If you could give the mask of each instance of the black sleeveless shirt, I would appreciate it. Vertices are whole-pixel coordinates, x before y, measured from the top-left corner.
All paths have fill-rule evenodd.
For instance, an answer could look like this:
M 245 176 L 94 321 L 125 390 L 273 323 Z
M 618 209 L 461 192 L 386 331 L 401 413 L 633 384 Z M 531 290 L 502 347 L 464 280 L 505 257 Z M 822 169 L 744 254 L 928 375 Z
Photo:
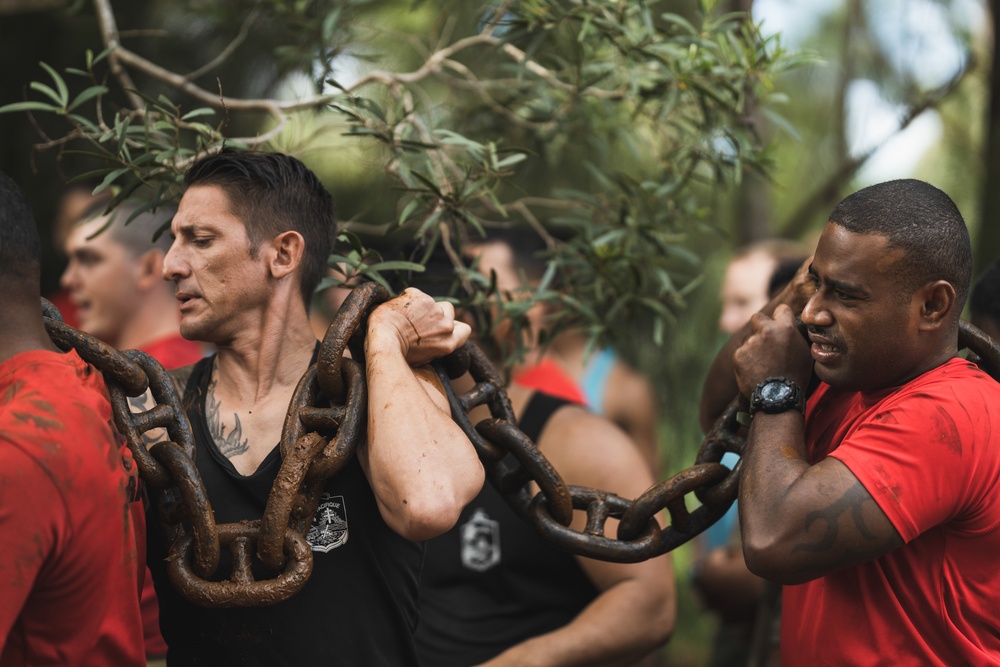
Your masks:
M 599 594 L 572 556 L 547 543 L 524 521 L 513 512 L 492 485 L 487 482 L 481 492 L 463 511 L 455 529 L 428 542 L 424 570 L 420 584 L 420 619 L 416 635 L 418 653 L 423 667 L 466 667 L 484 662 L 516 644 L 566 625 Z M 519 421 L 520 429 L 535 442 L 553 412 L 571 402 L 536 392 L 529 400 Z
M 372 491 L 356 457 L 328 482 L 307 538 L 313 547 L 314 571 L 302 590 L 286 601 L 270 606 L 252 608 L 206 609 L 185 601 L 169 584 L 165 566 L 166 548 L 153 511 L 149 513 L 148 558 L 160 604 L 160 628 L 169 648 L 167 660 L 170 667 L 181 665 L 243 666 L 364 665 L 395 667 L 417 665 L 413 635 L 417 617 L 418 580 L 424 549 L 422 544 L 404 539 L 389 528 L 380 516 Z M 197 449 L 195 460 L 219 524 L 260 518 L 282 460 L 277 445 L 251 476 L 240 475 L 229 460 L 218 451 L 205 420 L 205 398 L 214 356 L 197 363 L 186 386 L 185 399 Z M 225 549 L 219 571 L 228 577 L 230 556 Z

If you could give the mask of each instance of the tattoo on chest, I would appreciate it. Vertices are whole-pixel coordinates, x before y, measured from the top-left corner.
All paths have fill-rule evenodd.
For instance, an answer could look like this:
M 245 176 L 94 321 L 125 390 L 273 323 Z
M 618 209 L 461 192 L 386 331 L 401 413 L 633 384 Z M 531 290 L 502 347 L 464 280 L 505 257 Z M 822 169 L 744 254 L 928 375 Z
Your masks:
M 221 405 L 214 395 L 216 380 L 213 378 L 209 385 L 206 397 L 206 412 L 205 416 L 210 434 L 222 454 L 230 459 L 244 453 L 248 450 L 248 438 L 243 437 L 241 421 L 237 413 L 233 414 L 235 425 L 227 434 L 227 425 L 223 423 L 221 412 Z

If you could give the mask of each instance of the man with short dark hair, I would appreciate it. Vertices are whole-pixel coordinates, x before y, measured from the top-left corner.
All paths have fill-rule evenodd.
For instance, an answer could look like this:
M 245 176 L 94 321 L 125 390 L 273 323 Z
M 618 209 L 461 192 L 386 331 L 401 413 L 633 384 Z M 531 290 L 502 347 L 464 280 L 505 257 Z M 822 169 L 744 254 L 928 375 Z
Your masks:
M 53 345 L 42 322 L 40 302 L 40 245 L 37 229 L 23 194 L 10 178 L 0 172 L 0 361 L 0 587 L 0 665 L 145 666 L 139 607 L 137 542 L 129 504 L 136 500 L 137 478 L 131 456 L 113 429 L 110 403 L 102 376 L 73 351 L 63 354 Z
M 995 421 L 1000 399 L 1000 384 L 958 354 L 959 320 L 971 277 L 971 249 L 967 229 L 954 203 L 943 192 L 921 181 L 909 179 L 873 185 L 846 198 L 834 209 L 811 258 L 788 287 L 731 339 L 713 364 L 702 398 L 703 427 L 708 425 L 737 391 L 749 401 L 749 425 L 739 497 L 744 552 L 751 571 L 784 585 L 782 612 L 782 664 L 921 665 L 996 664 L 1000 658 L 997 599 L 1000 577 L 994 561 L 1000 545 L 1000 426 Z M 797 315 L 808 330 L 808 344 L 795 325 Z M 818 384 L 806 401 L 814 373 Z
M 485 476 L 473 446 L 452 418 L 436 374 L 425 364 L 454 350 L 468 338 L 470 328 L 454 320 L 454 309 L 413 289 L 373 309 L 368 319 L 365 353 L 368 393 L 368 438 L 351 461 L 327 482 L 313 523 L 337 529 L 308 531 L 315 567 L 304 588 L 283 603 L 257 608 L 205 609 L 185 601 L 166 582 L 165 548 L 155 531 L 150 538 L 150 562 L 161 603 L 161 622 L 170 664 L 257 665 L 343 664 L 400 666 L 417 664 L 412 636 L 417 620 L 417 584 L 426 540 L 452 527 L 464 505 L 480 490 Z M 281 463 L 279 440 L 290 399 L 299 379 L 315 359 L 318 345 L 307 316 L 312 293 L 322 276 L 336 231 L 331 197 L 315 175 L 299 161 L 286 155 L 227 150 L 198 160 L 186 174 L 185 189 L 170 229 L 175 239 L 164 261 L 164 277 L 174 283 L 180 307 L 182 336 L 215 345 L 217 353 L 174 375 L 183 389 L 197 448 L 196 463 L 219 523 L 260 518 Z

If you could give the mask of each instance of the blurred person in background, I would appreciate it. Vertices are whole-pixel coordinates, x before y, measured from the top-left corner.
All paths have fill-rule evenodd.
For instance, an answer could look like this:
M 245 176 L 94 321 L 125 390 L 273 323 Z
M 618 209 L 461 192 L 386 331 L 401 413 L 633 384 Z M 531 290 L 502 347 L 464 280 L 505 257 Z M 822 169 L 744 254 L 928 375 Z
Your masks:
M 793 270 L 785 278 L 786 283 L 807 255 L 798 243 L 783 239 L 766 239 L 741 247 L 728 263 L 723 279 L 720 293 L 721 307 L 718 329 L 729 336 L 741 328 L 752 316 L 767 304 L 773 291 L 772 278 L 781 266 L 792 262 Z
M 455 529 L 429 541 L 420 588 L 422 609 L 416 637 L 421 663 L 426 667 L 545 665 L 655 665 L 655 651 L 669 639 L 676 617 L 674 579 L 669 554 L 634 564 L 611 563 L 568 554 L 547 542 L 509 506 L 489 483 L 463 511 Z M 521 383 L 516 377 L 507 388 L 520 429 L 533 441 L 567 483 L 603 489 L 627 498 L 636 498 L 656 482 L 635 445 L 622 430 L 570 398 L 550 395 Z M 481 273 L 496 279 L 496 287 L 504 299 L 517 299 L 534 287 L 516 246 L 495 236 L 473 249 Z M 544 326 L 544 307 L 536 306 L 526 313 L 532 324 L 529 338 Z M 501 322 L 494 336 L 512 338 L 512 327 Z M 484 349 L 511 349 L 512 340 L 500 340 Z M 576 511 L 572 528 L 583 530 L 584 515 Z M 612 519 L 605 530 L 614 536 L 616 522 Z
M 777 662 L 777 651 L 755 645 L 755 639 L 777 648 L 777 639 L 770 636 L 778 631 L 780 591 L 749 571 L 744 560 L 738 520 L 738 508 L 735 502 L 728 512 L 701 536 L 696 544 L 700 551 L 691 572 L 691 580 L 702 602 L 719 620 L 709 663 L 711 667 L 741 667 L 748 664 L 755 649 L 769 655 L 772 665 Z M 785 239 L 768 239 L 745 246 L 736 252 L 727 265 L 720 292 L 721 308 L 719 327 L 722 332 L 731 335 L 747 323 L 752 315 L 765 306 L 793 277 L 808 255 L 800 244 Z M 721 462 L 732 469 L 740 457 L 728 452 Z M 757 627 L 759 623 L 770 627 Z
M 103 209 L 113 198 L 111 190 L 105 190 L 97 195 L 91 193 L 100 184 L 96 182 L 76 182 L 68 185 L 59 198 L 54 216 L 51 222 L 51 243 L 59 258 L 66 259 L 65 251 L 66 239 L 77 222 L 90 211 L 96 212 Z M 67 290 L 60 285 L 57 289 L 44 295 L 59 311 L 65 323 L 75 328 L 80 328 L 75 307 L 69 297 Z
M 199 345 L 180 336 L 180 314 L 172 286 L 162 279 L 163 259 L 171 244 L 170 232 L 161 233 L 154 242 L 154 236 L 173 216 L 172 208 L 140 213 L 130 220 L 140 204 L 136 202 L 125 202 L 107 215 L 93 215 L 101 210 L 102 204 L 83 215 L 68 231 L 63 246 L 69 261 L 60 281 L 76 310 L 80 329 L 119 349 L 137 349 L 147 352 L 169 370 L 193 363 L 203 356 Z
M 576 384 L 583 396 L 585 405 L 595 414 L 605 417 L 625 431 L 639 449 L 654 476 L 658 476 L 660 467 L 657 400 L 650 381 L 610 347 L 598 347 L 588 350 L 588 338 L 582 331 L 571 329 L 557 335 L 546 350 L 546 357 L 555 361 Z
M 568 329 L 561 332 L 542 349 L 535 345 L 515 370 L 513 377 L 518 383 L 584 405 L 595 414 L 605 417 L 624 431 L 639 450 L 655 478 L 660 468 L 658 437 L 657 400 L 649 380 L 630 365 L 611 348 L 591 347 L 587 336 L 578 329 Z M 491 230 L 490 237 L 506 245 L 517 273 L 522 274 L 530 284 L 539 285 L 547 267 L 544 257 L 545 245 L 532 229 Z M 544 316 L 538 326 L 544 326 Z

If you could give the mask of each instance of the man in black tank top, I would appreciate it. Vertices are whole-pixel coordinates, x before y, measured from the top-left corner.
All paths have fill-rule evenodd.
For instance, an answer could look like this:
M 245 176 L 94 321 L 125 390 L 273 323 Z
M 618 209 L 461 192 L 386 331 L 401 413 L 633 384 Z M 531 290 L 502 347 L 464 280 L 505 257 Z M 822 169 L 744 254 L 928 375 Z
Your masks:
M 349 465 L 328 481 L 307 538 L 314 553 L 314 570 L 303 590 L 280 604 L 258 608 L 204 609 L 186 601 L 169 585 L 165 570 L 166 549 L 157 526 L 151 524 L 148 558 L 161 602 L 161 623 L 170 665 L 381 665 L 395 667 L 417 664 L 412 634 L 416 622 L 418 578 L 425 540 L 451 528 L 464 505 L 479 492 L 485 477 L 474 448 L 452 419 L 440 385 L 426 364 L 458 348 L 469 335 L 469 326 L 455 321 L 453 308 L 413 289 L 375 309 L 368 320 L 365 354 L 369 401 L 368 438 Z M 278 444 L 287 407 L 297 382 L 312 362 L 317 344 L 307 317 L 311 295 L 321 278 L 336 231 L 331 197 L 303 163 L 285 155 L 226 150 L 195 162 L 185 177 L 185 190 L 170 228 L 175 239 L 164 261 L 164 278 L 175 283 L 184 337 L 214 344 L 217 354 L 174 374 L 183 391 L 197 445 L 196 462 L 219 523 L 260 518 L 280 463 Z
M 471 665 L 597 665 L 651 664 L 651 653 L 669 638 L 675 619 L 674 579 L 668 554 L 637 564 L 618 564 L 571 556 L 546 542 L 508 507 L 489 483 L 464 510 L 455 528 L 429 542 L 420 588 L 420 619 L 416 634 L 418 654 L 424 667 L 467 667 Z M 539 393 L 516 383 L 507 388 L 521 429 L 531 438 L 568 484 L 594 487 L 635 499 L 656 481 L 637 446 L 614 424 L 569 401 Z M 515 293 L 521 286 L 512 242 L 490 241 L 477 248 L 480 272 L 494 274 L 500 293 Z M 582 530 L 585 516 L 576 511 L 573 528 Z M 608 535 L 614 535 L 616 522 L 609 520 Z M 533 330 L 544 323 L 536 321 Z

